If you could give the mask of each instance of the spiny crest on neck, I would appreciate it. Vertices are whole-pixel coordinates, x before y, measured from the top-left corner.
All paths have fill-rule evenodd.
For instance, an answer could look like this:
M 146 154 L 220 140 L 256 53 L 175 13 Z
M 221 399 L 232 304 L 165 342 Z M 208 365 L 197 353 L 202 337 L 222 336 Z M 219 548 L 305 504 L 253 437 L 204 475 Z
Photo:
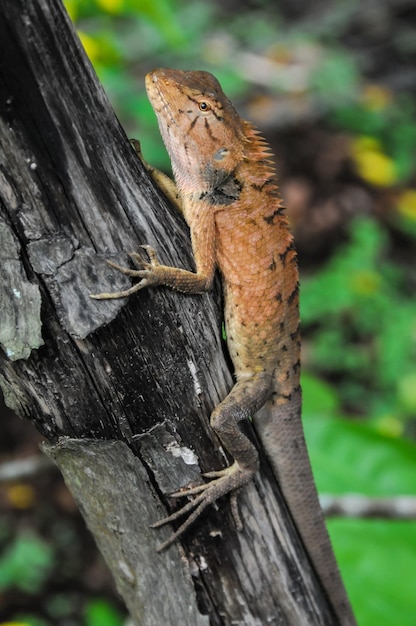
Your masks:
M 244 152 L 242 166 L 245 170 L 245 176 L 253 180 L 252 186 L 257 189 L 263 191 L 274 198 L 280 198 L 279 194 L 276 173 L 276 167 L 272 157 L 271 148 L 260 133 L 251 123 L 244 121 L 244 133 L 245 137 Z
M 254 127 L 254 125 L 249 122 L 245 121 L 243 123 L 243 131 L 246 142 L 244 148 L 244 152 L 245 158 L 251 161 L 265 161 L 273 167 L 272 153 L 269 145 L 258 129 Z

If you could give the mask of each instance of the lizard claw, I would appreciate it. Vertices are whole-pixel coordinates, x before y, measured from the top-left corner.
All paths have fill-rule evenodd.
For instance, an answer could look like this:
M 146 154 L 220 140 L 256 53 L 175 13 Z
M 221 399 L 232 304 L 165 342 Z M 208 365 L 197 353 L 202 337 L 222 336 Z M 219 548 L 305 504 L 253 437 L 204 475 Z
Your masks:
M 149 269 L 153 267 L 160 265 L 157 256 L 155 249 L 151 246 L 147 244 L 143 244 L 139 246 L 139 247 L 146 252 L 150 263 L 146 262 L 143 258 L 138 252 L 134 252 L 129 254 L 130 257 L 137 266 L 140 267 Z
M 90 294 L 90 298 L 99 300 L 108 299 L 116 299 L 126 297 L 146 287 L 158 282 L 154 280 L 155 268 L 160 265 L 155 251 L 153 247 L 145 244 L 140 246 L 146 253 L 150 262 L 145 261 L 141 254 L 137 252 L 133 252 L 129 254 L 137 269 L 133 269 L 129 267 L 122 266 L 112 261 L 108 260 L 106 262 L 110 267 L 124 274 L 134 278 L 140 278 L 139 282 L 128 289 L 117 292 L 105 292 L 97 294 Z
M 158 553 L 162 551 L 172 543 L 189 528 L 189 527 L 209 505 L 214 503 L 218 498 L 231 492 L 231 509 L 238 531 L 242 529 L 242 524 L 241 519 L 238 513 L 236 495 L 234 491 L 251 480 L 255 472 L 242 468 L 237 462 L 224 470 L 217 472 L 209 472 L 208 474 L 220 476 L 209 483 L 201 485 L 182 491 L 172 493 L 170 497 L 180 497 L 192 495 L 197 496 L 180 509 L 168 516 L 152 524 L 150 528 L 158 528 L 166 524 L 174 521 L 186 514 L 190 513 L 188 517 L 172 535 L 157 548 Z
M 139 140 L 133 138 L 129 140 L 130 145 L 132 146 L 138 157 L 142 160 L 143 160 L 141 149 L 141 145 Z

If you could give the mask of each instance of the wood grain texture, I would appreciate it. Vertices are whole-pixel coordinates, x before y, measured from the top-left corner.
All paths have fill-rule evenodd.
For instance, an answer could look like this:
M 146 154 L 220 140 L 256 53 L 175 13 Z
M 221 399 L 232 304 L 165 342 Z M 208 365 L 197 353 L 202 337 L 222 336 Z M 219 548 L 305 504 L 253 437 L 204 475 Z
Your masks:
M 140 623 L 146 626 L 158 626 L 162 624 L 187 624 L 197 626 L 209 626 L 209 619 L 199 613 L 196 603 L 188 600 L 193 598 L 193 586 L 190 574 L 186 567 L 177 568 L 176 549 L 166 556 L 158 556 L 155 560 L 155 536 L 149 526 L 155 517 L 163 513 L 160 501 L 154 492 L 152 498 L 140 499 L 136 494 L 146 491 L 152 493 L 152 488 L 148 474 L 143 465 L 134 455 L 125 443 L 118 441 L 75 440 L 66 438 L 54 445 L 45 444 L 42 449 L 58 464 L 72 493 L 77 501 L 104 557 L 112 564 L 118 589 L 125 601 L 131 615 L 140 617 Z M 155 590 L 169 588 L 169 593 L 155 594 Z
M 0 213 L 3 232 L 12 233 L 7 276 L 1 274 L 2 313 L 5 301 L 18 320 L 31 319 L 35 327 L 28 340 L 24 324 L 17 324 L 14 345 L 26 345 L 16 360 L 0 351 L 0 382 L 7 403 L 20 416 L 30 419 L 51 444 L 50 453 L 60 467 L 99 543 L 137 624 L 180 623 L 222 625 L 333 625 L 334 621 L 322 591 L 313 574 L 269 468 L 264 461 L 255 482 L 241 493 L 239 504 L 245 526 L 243 533 L 236 533 L 227 498 L 218 504 L 177 544 L 161 555 L 154 550 L 164 531 L 149 531 L 146 526 L 161 515 L 159 500 L 168 508 L 174 505 L 165 494 L 201 477 L 198 473 L 222 467 L 227 463 L 209 427 L 208 415 L 225 395 L 233 383 L 220 342 L 221 315 L 218 294 L 191 297 L 155 289 L 123 301 L 95 302 L 87 294 L 125 288 L 127 280 L 104 265 L 105 257 L 125 261 L 125 254 L 145 242 L 157 246 L 162 262 L 191 269 L 188 233 L 181 218 L 170 209 L 138 162 L 83 52 L 61 4 L 55 0 L 7 0 L 0 4 L 0 41 L 5 52 L 0 69 Z M 126 591 L 117 554 L 130 552 L 125 561 L 132 563 L 146 543 L 146 567 L 132 570 L 144 580 L 134 582 L 134 601 Z M 94 498 L 94 483 L 97 495 L 109 491 L 102 510 L 105 522 L 101 525 L 93 523 L 99 511 L 99 498 Z M 182 616 L 167 620 L 163 604 L 182 607 Z M 110 519 L 117 513 L 127 534 L 109 530 Z M 155 611 L 149 608 L 149 587 L 153 588 Z M 37 309 L 30 291 L 40 296 L 41 307 Z M 152 586 L 160 566 L 164 572 Z M 185 581 L 179 592 L 176 577 Z M 14 289 L 23 295 L 16 299 Z

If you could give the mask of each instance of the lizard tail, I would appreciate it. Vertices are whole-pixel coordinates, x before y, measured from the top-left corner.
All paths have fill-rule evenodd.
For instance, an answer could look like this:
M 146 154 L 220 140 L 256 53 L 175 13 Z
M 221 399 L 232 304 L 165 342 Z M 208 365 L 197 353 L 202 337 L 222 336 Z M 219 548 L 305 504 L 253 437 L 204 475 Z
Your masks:
M 322 510 L 320 506 L 307 451 L 301 421 L 301 395 L 300 391 L 286 405 L 273 405 L 269 401 L 254 417 L 254 425 L 281 489 L 313 567 L 321 583 L 338 618 L 340 626 L 357 626 L 340 574 L 327 530 Z

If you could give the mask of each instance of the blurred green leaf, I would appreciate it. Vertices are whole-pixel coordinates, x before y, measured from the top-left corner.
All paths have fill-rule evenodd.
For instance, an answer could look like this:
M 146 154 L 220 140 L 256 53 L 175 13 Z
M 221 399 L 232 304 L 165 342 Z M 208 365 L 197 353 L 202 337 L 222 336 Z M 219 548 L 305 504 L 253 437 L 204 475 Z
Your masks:
M 85 619 L 85 626 L 122 626 L 124 619 L 120 613 L 107 601 L 103 599 L 96 599 L 89 602 L 86 606 L 84 611 Z
M 70 616 L 74 609 L 75 602 L 72 594 L 67 592 L 68 593 L 62 593 L 51 595 L 44 603 L 48 615 L 52 618 L 54 622 L 59 622 L 60 619 Z
M 10 546 L 7 547 L 0 556 L 0 589 L 3 590 L 13 587 L 17 588 L 28 593 L 37 593 L 44 585 L 54 566 L 54 554 L 52 549 L 48 544 L 31 533 L 26 532 L 17 536 Z
M 364 424 L 330 416 L 332 411 L 336 411 L 338 404 L 335 393 L 330 386 L 307 374 L 303 376 L 304 410 L 304 427 L 315 478 L 320 492 L 332 494 L 358 493 L 373 496 L 392 496 L 400 494 L 416 494 L 416 446 L 402 439 L 385 437 L 375 432 Z M 377 626 L 384 624 L 412 625 L 416 608 L 413 574 L 416 569 L 416 522 L 344 519 L 329 519 L 328 525 L 335 552 L 360 626 Z
M 140 15 L 149 19 L 158 29 L 163 35 L 167 43 L 174 47 L 180 46 L 186 44 L 186 38 L 181 26 L 179 18 L 180 14 L 177 10 L 176 3 L 169 0 L 126 0 L 126 4 L 131 10 Z
M 348 52 L 341 49 L 336 50 L 332 48 L 326 56 L 312 73 L 310 81 L 311 89 L 313 93 L 324 100 L 326 104 L 338 105 L 345 102 L 351 101 L 357 89 L 359 75 L 356 64 L 351 56 Z
M 343 577 L 360 626 L 374 626 L 389 625 L 414 626 L 416 611 L 416 601 L 414 589 L 414 573 L 416 569 L 416 522 L 348 519 L 330 519 L 328 523 L 328 527 Z
M 333 415 L 338 413 L 340 409 L 340 403 L 336 391 L 326 382 L 307 372 L 302 373 L 301 381 L 303 400 L 303 410 L 304 414 L 309 415 L 319 414 L 324 415 Z
M 351 493 L 359 493 L 371 496 L 391 496 L 399 494 L 416 494 L 416 446 L 403 439 L 384 436 L 362 423 L 355 423 L 350 420 L 319 414 L 316 409 L 312 414 L 308 410 L 307 388 L 306 390 L 303 422 L 315 476 L 319 491 L 332 494 Z
M 349 408 L 355 407 L 363 412 L 363 402 L 367 403 L 367 413 L 382 417 L 391 414 L 403 419 L 409 414 L 403 403 L 402 379 L 406 372 L 413 370 L 416 357 L 416 302 L 405 293 L 406 278 L 404 271 L 388 259 L 389 240 L 386 230 L 372 219 L 358 218 L 350 224 L 350 240 L 338 249 L 322 270 L 311 277 L 303 277 L 301 295 L 301 317 L 304 331 L 308 367 L 339 379 L 338 388 L 342 403 Z

